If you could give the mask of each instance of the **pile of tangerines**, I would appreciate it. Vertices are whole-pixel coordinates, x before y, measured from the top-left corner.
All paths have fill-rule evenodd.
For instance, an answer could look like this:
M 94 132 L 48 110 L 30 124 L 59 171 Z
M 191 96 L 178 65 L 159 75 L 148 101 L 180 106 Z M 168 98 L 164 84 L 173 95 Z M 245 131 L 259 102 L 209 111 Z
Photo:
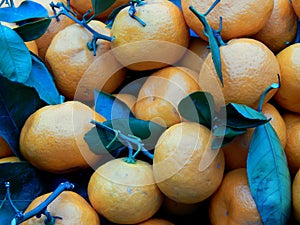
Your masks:
M 96 32 L 114 38 L 110 41 L 98 39 L 96 49 L 91 50 L 87 44 L 93 37 L 91 32 L 67 17 L 61 15 L 60 20 L 53 19 L 45 34 L 36 40 L 26 44 L 30 50 L 41 57 L 51 72 L 58 90 L 66 99 L 61 104 L 45 106 L 33 113 L 24 124 L 20 138 L 21 160 L 14 156 L 6 142 L 0 138 L 0 161 L 7 162 L 26 160 L 39 170 L 55 174 L 63 174 L 88 168 L 96 169 L 89 179 L 87 190 L 88 200 L 73 191 L 65 191 L 49 205 L 48 211 L 58 218 L 56 224 L 99 225 L 101 216 L 114 224 L 176 224 L 175 218 L 207 212 L 211 225 L 232 224 L 264 224 L 250 192 L 246 169 L 247 154 L 254 129 L 249 129 L 218 150 L 211 149 L 212 133 L 205 125 L 185 120 L 178 111 L 178 103 L 188 95 L 197 91 L 205 91 L 212 94 L 216 109 L 230 102 L 246 105 L 254 109 L 258 107 L 261 96 L 265 89 L 280 78 L 280 87 L 269 92 L 261 110 L 270 121 L 285 152 L 292 180 L 292 210 L 291 221 L 300 222 L 300 129 L 300 46 L 297 42 L 298 19 L 300 15 L 300 0 L 221 0 L 208 12 L 215 1 L 181 0 L 180 7 L 167 0 L 148 0 L 140 1 L 116 0 L 112 6 L 87 23 Z M 91 119 L 101 123 L 108 119 L 94 110 L 94 89 L 113 95 L 126 104 L 136 118 L 154 122 L 166 128 L 155 145 L 152 163 L 138 158 L 118 157 L 103 160 L 106 156 L 92 152 L 84 137 L 95 125 L 90 123 Z M 216 66 L 216 46 L 212 46 L 207 26 L 190 10 L 191 5 L 204 17 L 215 33 L 221 36 L 223 41 L 216 42 L 220 55 L 221 81 Z M 71 7 L 79 19 L 84 18 L 88 10 L 92 8 L 92 1 L 80 0 L 70 0 Z M 45 200 L 50 193 L 46 193 L 34 200 L 28 207 L 27 212 Z M 21 224 L 27 225 L 43 224 L 43 218 L 34 217 Z M 116 15 L 109 28 L 107 22 L 113 10 L 127 3 Z M 54 15 L 48 0 L 34 0 L 47 8 L 50 15 Z M 199 165 L 204 156 L 208 160 L 205 167 Z M 198 224 L 203 221 L 195 221 L 187 224 Z

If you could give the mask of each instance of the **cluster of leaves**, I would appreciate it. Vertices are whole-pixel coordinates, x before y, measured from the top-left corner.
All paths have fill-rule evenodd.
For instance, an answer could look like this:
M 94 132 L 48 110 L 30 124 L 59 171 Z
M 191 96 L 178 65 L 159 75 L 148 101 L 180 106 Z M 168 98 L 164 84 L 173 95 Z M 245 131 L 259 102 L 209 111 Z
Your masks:
M 58 92 L 51 73 L 41 58 L 28 50 L 24 42 L 35 40 L 43 35 L 54 18 L 49 16 L 47 9 L 40 4 L 34 1 L 24 1 L 17 8 L 12 0 L 4 0 L 0 2 L 0 55 L 1 59 L 0 64 L 0 115 L 1 119 L 0 128 L 0 135 L 8 144 L 15 155 L 21 158 L 19 147 L 19 139 L 21 130 L 27 118 L 38 109 L 46 105 L 55 104 L 59 104 L 64 101 L 64 97 Z M 38 196 L 46 190 L 50 191 L 44 184 L 43 180 L 39 177 L 39 172 L 28 163 L 24 161 L 16 163 L 5 163 L 0 165 L 1 174 L 0 179 L 0 224 L 9 224 L 16 214 L 16 210 L 22 212 L 34 198 Z M 113 4 L 114 0 L 101 1 L 93 0 L 93 8 L 94 14 L 101 13 Z M 11 185 L 11 193 L 10 197 L 14 205 L 13 208 L 7 197 L 7 191 L 3 182 L 9 182 Z
M 214 139 L 211 147 L 217 151 L 223 146 L 229 143 L 237 136 L 245 133 L 250 127 L 255 129 L 250 145 L 247 162 L 247 170 L 250 189 L 264 224 L 284 224 L 289 220 L 291 209 L 291 180 L 284 150 L 276 133 L 269 121 L 261 111 L 261 108 L 257 110 L 241 104 L 230 103 L 216 111 L 214 100 L 211 94 L 207 92 L 198 91 L 190 94 L 180 101 L 178 108 L 180 115 L 189 121 L 202 124 L 211 129 Z M 159 137 L 166 128 L 152 122 L 140 120 L 134 117 L 127 105 L 117 100 L 114 96 L 101 92 L 95 91 L 95 110 L 108 118 L 108 121 L 97 125 L 86 134 L 85 139 L 93 151 L 97 154 L 104 154 L 108 153 L 118 156 L 123 149 L 128 149 L 128 144 L 116 135 L 116 131 L 128 135 L 139 137 L 148 150 L 153 150 Z M 272 84 L 261 97 L 261 104 L 268 90 L 280 87 L 277 84 Z M 131 141 L 137 146 L 139 142 Z
M 265 96 L 268 91 L 274 88 L 278 88 L 279 84 L 273 84 L 262 94 L 259 109 L 255 110 L 245 105 L 230 103 L 216 111 L 213 97 L 208 92 L 196 92 L 191 94 L 182 100 L 179 105 L 179 112 L 185 118 L 191 121 L 200 123 L 211 129 L 214 137 L 212 148 L 217 150 L 221 147 L 229 143 L 237 136 L 245 133 L 250 128 L 255 128 L 251 141 L 247 158 L 247 172 L 250 190 L 262 219 L 264 224 L 286 224 L 289 219 L 291 211 L 291 179 L 284 150 L 276 133 L 269 121 L 260 110 Z
M 161 134 L 165 131 L 166 127 L 161 126 L 156 123 L 135 118 L 133 114 L 126 104 L 119 100 L 113 95 L 101 92 L 95 90 L 95 99 L 94 103 L 95 107 L 95 111 L 104 116 L 108 120 L 102 123 L 95 123 L 96 126 L 89 131 L 85 136 L 85 140 L 89 145 L 92 151 L 97 154 L 111 154 L 116 157 L 125 149 L 133 150 L 137 150 L 142 147 L 142 152 L 148 156 L 152 157 L 149 152 L 153 150 L 157 141 Z
M 0 8 L 0 22 L 16 23 L 16 28 L 12 29 L 0 23 L 0 42 L 1 46 L 0 53 L 1 58 L 0 67 L 1 90 L 0 93 L 0 114 L 3 119 L 0 125 L 0 136 L 4 138 L 16 155 L 19 156 L 18 145 L 19 135 L 26 118 L 39 108 L 46 104 L 56 104 L 60 103 L 62 97 L 58 92 L 54 83 L 52 76 L 40 57 L 29 51 L 24 42 L 34 40 L 39 37 L 44 33 L 51 21 L 48 15 L 48 11 L 38 3 L 30 1 L 23 1 L 19 7 L 9 6 Z

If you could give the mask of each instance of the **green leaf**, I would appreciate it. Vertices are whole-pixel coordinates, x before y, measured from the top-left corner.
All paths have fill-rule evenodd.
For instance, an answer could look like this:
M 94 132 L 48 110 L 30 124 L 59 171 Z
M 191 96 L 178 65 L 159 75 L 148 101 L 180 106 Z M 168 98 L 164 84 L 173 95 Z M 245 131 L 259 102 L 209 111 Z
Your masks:
M 116 138 L 116 133 L 112 132 L 99 126 L 93 128 L 89 131 L 86 133 L 84 138 L 87 143 L 88 143 L 90 149 L 96 154 L 101 154 L 106 155 L 104 154 L 112 153 L 123 147 L 123 145 L 119 140 L 114 138 Z
M 190 94 L 181 100 L 178 106 L 178 109 L 181 116 L 186 119 L 190 121 L 199 123 L 204 125 L 209 128 L 211 127 L 212 121 L 212 117 L 214 114 L 215 103 L 213 97 L 210 93 L 201 91 L 197 91 Z
M 4 76 L 10 80 L 22 83 L 27 80 L 31 71 L 32 66 L 31 61 L 31 56 L 29 51 L 25 44 L 21 38 L 16 32 L 0 23 L 0 59 L 1 57 L 0 66 L 0 75 Z
M 95 17 L 96 16 L 103 12 L 113 5 L 114 4 L 116 0 L 92 0 L 92 5 L 94 13 Z
M 206 13 L 202 14 L 197 11 L 193 6 L 188 7 L 197 17 L 200 21 L 204 27 L 203 33 L 208 39 L 209 44 L 211 52 L 211 54 L 215 70 L 222 84 L 223 85 L 222 67 L 220 49 L 218 44 L 225 45 L 223 42 L 219 33 L 219 31 L 214 30 L 210 25 L 206 17 L 219 1 L 215 1 L 212 5 L 207 11 Z M 222 23 L 220 20 L 220 24 Z
M 250 144 L 247 161 L 247 173 L 249 182 L 250 190 L 262 219 L 264 225 L 279 225 L 286 224 L 291 214 L 291 179 L 284 150 L 275 131 L 270 123 L 267 123 L 256 127 Z
M 0 21 L 8 22 L 13 23 L 35 18 L 41 18 L 48 17 L 48 13 L 47 9 L 40 4 L 34 1 L 26 0 L 28 1 L 24 1 L 17 7 L 6 7 L 0 8 Z
M 143 143 L 145 148 L 149 150 L 153 149 L 159 137 L 162 133 L 162 132 L 166 130 L 166 127 L 161 126 L 158 124 L 151 121 L 147 121 L 135 118 L 124 118 L 126 119 L 121 119 L 109 120 L 105 122 L 105 124 L 116 130 L 120 130 L 123 134 L 128 135 L 133 135 L 140 138 Z
M 9 201 L 5 200 L 6 193 L 6 189 L 3 182 L 10 182 L 10 188 L 11 198 L 13 203 L 19 211 L 24 211 L 31 202 L 34 199 L 40 195 L 43 191 L 43 187 L 37 172 L 29 163 L 25 162 L 15 162 L 13 163 L 6 163 L 0 164 L 0 224 L 4 225 L 8 225 L 15 215 L 15 211 L 13 210 Z
M 238 129 L 251 128 L 261 125 L 268 122 L 269 120 L 263 114 L 263 113 L 257 111 L 246 105 L 239 104 L 235 103 L 230 103 L 226 105 L 227 119 L 227 127 L 236 128 Z
M 48 104 L 60 104 L 64 98 L 64 97 L 60 95 L 57 89 L 52 76 L 48 69 L 44 63 L 39 57 L 32 53 L 31 52 L 32 60 L 32 69 L 29 77 L 24 84 L 26 86 L 35 88 L 35 89 L 39 95 L 40 98 Z
M 215 136 L 212 141 L 211 148 L 214 150 L 218 150 L 223 147 L 232 142 L 234 138 L 235 137 L 227 137 Z
M 226 126 L 225 131 L 224 133 L 224 128 L 218 127 L 217 128 L 213 130 L 213 135 L 218 137 L 222 137 L 223 136 L 229 138 L 234 138 L 236 136 L 246 133 L 247 129 L 246 128 L 242 129 L 227 127 Z
M 121 119 L 109 120 L 102 123 L 112 129 L 116 131 L 120 131 L 124 135 L 132 135 L 140 138 L 143 143 L 145 148 L 149 150 L 154 149 L 156 143 L 158 139 L 162 133 L 166 128 L 159 125 L 155 123 L 150 121 L 146 121 L 134 118 Z M 95 126 L 97 127 L 91 129 L 85 136 L 85 140 L 88 144 L 90 148 L 94 153 L 98 154 L 102 154 L 115 151 L 124 146 L 124 143 L 123 143 L 117 139 L 111 144 L 113 140 L 117 137 L 114 131 L 104 128 L 100 126 Z
M 15 155 L 20 156 L 19 149 L 19 138 L 21 130 L 27 118 L 34 112 L 38 109 L 45 105 L 45 104 L 39 97 L 36 91 L 32 88 L 30 88 L 18 83 L 10 81 L 4 77 L 0 76 L 0 115 L 1 119 L 0 128 L 0 136 L 4 138 L 11 148 Z
M 211 132 L 213 132 L 214 138 L 212 142 L 212 149 L 218 149 L 230 143 L 236 136 L 244 134 L 247 130 L 246 128 L 242 129 L 226 127 L 225 126 L 225 130 L 224 127 L 217 127 Z
M 108 120 L 123 118 L 134 117 L 133 114 L 127 105 L 123 102 L 118 99 L 114 96 L 108 93 L 102 92 L 104 91 L 99 91 L 95 90 L 94 93 L 94 99 L 95 111 L 102 115 L 103 116 Z
M 35 21 L 26 23 L 25 24 L 15 28 L 12 30 L 16 31 L 23 40 L 24 42 L 34 40 L 42 36 L 46 31 L 51 22 L 51 19 L 49 18 L 46 18 Z

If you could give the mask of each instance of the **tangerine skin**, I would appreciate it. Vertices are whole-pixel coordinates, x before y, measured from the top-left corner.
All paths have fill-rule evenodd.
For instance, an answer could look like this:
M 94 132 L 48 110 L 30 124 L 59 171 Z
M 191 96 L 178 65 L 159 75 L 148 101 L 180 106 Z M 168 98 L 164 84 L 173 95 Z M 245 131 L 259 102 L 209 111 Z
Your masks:
M 153 177 L 152 165 L 139 159 L 134 163 L 128 163 L 123 160 L 126 158 L 117 158 L 112 160 L 111 160 L 98 168 L 91 176 L 88 186 L 88 193 L 89 199 L 92 205 L 96 210 L 99 213 L 112 222 L 123 224 L 136 224 L 151 218 L 158 210 L 161 206 L 163 201 L 163 195 L 158 188 Z
M 245 0 L 242 2 L 238 0 L 221 0 L 215 7 L 206 17 L 209 23 L 213 29 L 218 30 L 220 25 L 220 16 L 222 16 L 222 26 L 221 35 L 224 40 L 228 40 L 236 38 L 249 36 L 254 34 L 258 32 L 266 23 L 271 15 L 273 8 L 274 4 L 273 0 L 259 1 L 261 0 Z M 207 37 L 203 33 L 203 25 L 195 15 L 190 11 L 189 6 L 193 6 L 197 11 L 204 14 L 213 4 L 215 0 L 200 1 L 196 0 L 182 0 L 181 4 L 183 12 L 186 22 L 190 28 L 198 34 L 202 39 L 207 40 Z

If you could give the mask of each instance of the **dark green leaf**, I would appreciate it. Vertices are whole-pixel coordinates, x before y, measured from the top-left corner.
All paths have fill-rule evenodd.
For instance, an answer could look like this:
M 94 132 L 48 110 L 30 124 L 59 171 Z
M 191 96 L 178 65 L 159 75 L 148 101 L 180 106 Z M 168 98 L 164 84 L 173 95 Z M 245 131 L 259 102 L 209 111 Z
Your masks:
M 0 225 L 9 225 L 15 214 L 8 200 L 4 201 L 6 194 L 6 189 L 3 182 L 10 182 L 10 190 L 12 202 L 16 206 L 18 210 L 24 211 L 31 202 L 34 199 L 38 196 L 43 192 L 43 187 L 40 181 L 40 179 L 36 171 L 29 163 L 25 162 L 17 162 L 13 163 L 6 163 L 0 164 Z
M 246 128 L 242 129 L 226 127 L 224 129 L 223 125 L 222 127 L 218 127 L 213 130 L 213 132 L 214 138 L 212 144 L 212 149 L 218 149 L 230 143 L 236 136 L 244 134 L 247 130 Z
M 116 7 L 110 14 L 105 22 L 106 23 L 108 28 L 112 28 L 113 23 L 118 13 L 124 8 L 130 5 L 129 3 L 127 4 L 126 4 Z
M 257 111 L 248 106 L 240 104 L 232 103 L 230 103 L 226 105 L 227 119 L 227 125 L 228 127 L 241 129 L 248 128 L 252 128 L 265 123 L 269 121 L 263 114 L 263 113 Z
M 233 128 L 227 127 L 225 129 L 220 127 L 217 127 L 217 128 L 213 130 L 213 135 L 218 137 L 222 137 L 223 136 L 228 138 L 232 138 L 239 135 L 246 133 L 247 129 L 246 128 L 244 129 Z
M 40 99 L 36 91 L 32 88 L 30 88 L 18 83 L 12 82 L 1 76 L 0 77 L 0 115 L 1 119 L 0 128 L 0 136 L 3 137 L 17 156 L 20 156 L 19 149 L 19 138 L 21 130 L 27 118 L 34 112 L 41 107 L 44 106 L 44 102 Z
M 116 0 L 92 0 L 92 5 L 94 13 L 95 17 L 96 16 L 103 12 L 113 5 L 114 4 Z
M 158 139 L 162 133 L 166 128 L 159 125 L 153 122 L 147 121 L 142 120 L 134 118 L 130 118 L 128 119 L 117 119 L 103 122 L 103 124 L 110 128 L 114 129 L 116 131 L 120 131 L 124 135 L 132 135 L 140 138 L 143 143 L 145 148 L 149 150 L 153 149 Z M 85 140 L 89 146 L 92 151 L 98 154 L 103 154 L 108 152 L 112 152 L 117 150 L 124 146 L 124 143 L 118 139 L 118 136 L 116 136 L 115 132 L 110 129 L 106 129 L 100 126 L 91 129 L 85 136 Z M 113 143 L 112 141 L 116 138 L 117 138 Z
M 29 41 L 37 39 L 45 33 L 47 29 L 50 24 L 51 20 L 50 18 L 45 18 L 36 21 L 27 23 L 18 27 L 14 28 L 14 32 L 15 30 L 23 40 L 24 42 Z
M 0 66 L 0 75 L 4 76 L 10 80 L 22 83 L 27 80 L 31 71 L 32 66 L 31 61 L 31 56 L 29 51 L 25 44 L 19 35 L 13 30 L 0 24 L 0 59 L 1 57 Z
M 123 102 L 118 99 L 114 96 L 110 94 L 100 91 L 100 92 L 95 90 L 94 93 L 95 98 L 94 99 L 95 111 L 102 115 L 103 116 L 108 120 L 123 118 L 134 117 L 131 111 L 127 105 Z
M 28 1 L 24 1 L 17 7 L 6 7 L 0 8 L 0 21 L 8 22 L 12 23 L 26 20 L 36 18 L 41 18 L 48 17 L 48 11 L 40 4 L 34 1 L 26 0 Z
M 204 32 L 203 32 L 208 39 L 209 44 L 211 52 L 211 55 L 215 70 L 223 86 L 222 66 L 219 42 L 221 38 L 219 34 L 218 36 L 218 31 L 214 30 L 210 25 L 207 19 L 206 18 L 207 14 L 214 8 L 219 1 L 215 1 L 211 7 L 210 7 L 206 13 L 202 14 L 197 11 L 192 4 L 189 8 L 198 18 L 204 27 Z
M 29 87 L 34 87 L 37 92 L 42 100 L 49 104 L 60 104 L 64 98 L 60 95 L 55 85 L 53 78 L 51 74 L 43 62 L 39 57 L 32 53 L 31 52 L 32 60 L 32 69 L 29 77 L 24 84 L 25 85 Z
M 267 123 L 256 127 L 250 144 L 247 161 L 247 173 L 251 192 L 264 225 L 278 225 L 287 224 L 291 211 L 291 178 L 290 176 L 286 158 L 283 148 L 275 131 L 270 123 Z
M 121 119 L 109 120 L 105 122 L 105 124 L 116 130 L 120 130 L 123 134 L 128 135 L 133 135 L 139 138 L 140 138 L 143 143 L 145 148 L 149 150 L 153 149 L 159 137 L 166 128 L 156 123 L 135 118 L 124 118 L 126 119 Z
M 236 128 L 227 127 L 221 126 L 217 126 L 219 127 L 215 127 L 212 132 L 213 132 L 214 138 L 212 144 L 212 149 L 218 149 L 230 143 L 236 136 L 241 135 L 247 132 L 247 129 L 245 128 L 240 129 Z
M 84 138 L 85 140 L 88 144 L 90 149 L 96 154 L 106 154 L 111 153 L 119 149 L 124 145 L 116 139 L 115 140 L 116 135 L 115 133 L 101 127 L 95 127 L 86 133 L 86 134 Z
M 215 105 L 213 97 L 210 93 L 206 92 L 199 91 L 190 94 L 180 101 L 179 106 L 178 104 L 178 109 L 181 116 L 190 121 L 200 123 L 204 125 L 209 128 L 211 127 L 212 121 L 212 116 L 214 115 L 214 111 Z

